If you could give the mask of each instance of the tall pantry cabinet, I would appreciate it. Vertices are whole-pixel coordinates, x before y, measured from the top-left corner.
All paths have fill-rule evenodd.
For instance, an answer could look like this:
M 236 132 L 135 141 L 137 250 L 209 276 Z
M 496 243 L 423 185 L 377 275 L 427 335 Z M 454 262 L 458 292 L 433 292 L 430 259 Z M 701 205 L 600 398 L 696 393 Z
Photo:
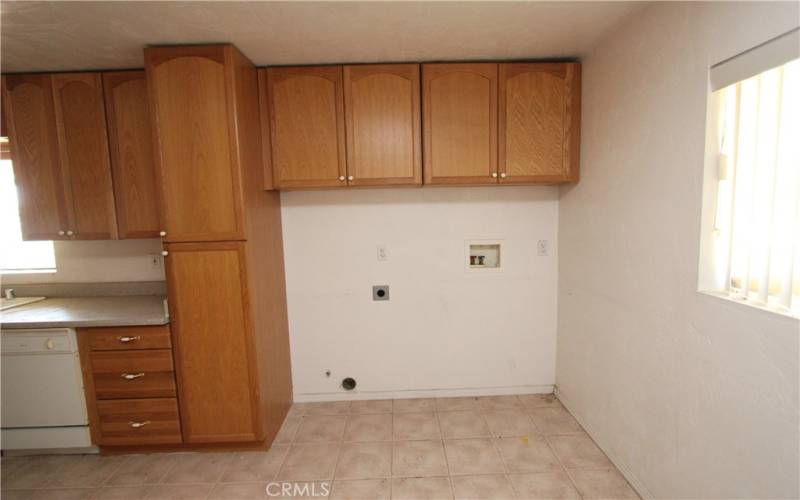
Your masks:
M 265 192 L 262 165 L 257 72 L 251 63 L 232 45 L 156 47 L 145 49 L 145 65 L 154 126 L 154 147 L 159 191 L 173 341 L 183 438 L 185 443 L 272 442 L 292 401 L 279 193 Z

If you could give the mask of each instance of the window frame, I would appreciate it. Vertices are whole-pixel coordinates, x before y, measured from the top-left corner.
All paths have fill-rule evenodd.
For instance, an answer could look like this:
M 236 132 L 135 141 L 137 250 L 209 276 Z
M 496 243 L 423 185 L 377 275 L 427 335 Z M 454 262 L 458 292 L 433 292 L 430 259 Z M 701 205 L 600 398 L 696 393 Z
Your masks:
M 58 270 L 58 265 L 54 243 L 51 240 L 53 259 L 53 267 L 19 268 L 4 268 L 0 267 L 0 276 L 17 276 L 32 275 L 55 274 Z M 10 143 L 7 137 L 0 137 L 0 161 L 6 161 L 13 162 L 10 149 Z M 16 215 L 20 216 L 18 210 Z
M 749 282 L 742 292 L 731 285 L 732 248 L 728 248 L 724 265 L 728 268 L 722 284 L 718 245 L 725 244 L 718 241 L 717 222 L 721 181 L 728 180 L 731 193 L 737 189 L 735 181 L 735 165 L 727 165 L 723 157 L 721 145 L 723 127 L 721 106 L 725 95 L 722 91 L 732 85 L 740 84 L 750 78 L 792 62 L 800 63 L 800 50 L 794 45 L 793 50 L 794 57 L 775 58 L 776 47 L 769 44 L 774 42 L 783 47 L 787 46 L 786 41 L 798 38 L 797 29 L 744 52 L 741 56 L 748 60 L 744 62 L 732 58 L 710 68 L 708 84 L 702 203 L 700 244 L 698 264 L 697 292 L 772 313 L 800 320 L 800 306 L 794 303 L 798 296 L 789 289 L 789 308 L 774 303 L 774 294 L 769 294 L 770 280 L 767 284 L 767 299 L 765 303 L 753 299 Z M 759 58 L 759 51 L 768 50 L 771 55 L 762 59 L 769 67 L 754 66 L 754 58 Z M 733 69 L 723 67 L 721 73 L 713 74 L 725 63 L 734 63 Z M 789 271 L 789 287 L 796 286 Z M 734 226 L 733 219 L 735 212 L 731 217 L 731 231 Z M 737 80 L 730 81 L 731 75 L 736 75 Z M 741 101 L 737 93 L 737 104 Z M 740 116 L 737 108 L 737 122 Z M 740 138 L 736 135 L 737 144 Z

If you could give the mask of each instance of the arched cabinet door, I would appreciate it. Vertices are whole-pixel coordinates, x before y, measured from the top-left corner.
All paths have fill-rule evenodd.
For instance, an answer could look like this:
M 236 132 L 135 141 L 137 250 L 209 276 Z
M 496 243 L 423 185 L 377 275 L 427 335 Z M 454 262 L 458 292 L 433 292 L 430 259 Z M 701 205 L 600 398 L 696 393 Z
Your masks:
M 152 141 L 152 130 L 144 71 L 103 72 L 103 79 L 109 141 L 119 235 L 120 238 L 150 238 L 158 236 L 160 229 Z
M 466 185 L 496 184 L 498 180 L 497 163 L 497 98 L 498 66 L 493 63 L 472 64 L 426 64 L 422 66 L 423 98 L 424 160 L 425 184 Z
M 267 99 L 271 140 L 272 166 L 275 188 L 282 189 L 346 186 L 344 109 L 341 66 L 321 67 L 280 67 L 267 69 Z
M 106 122 L 101 75 L 97 73 L 69 73 L 52 75 L 52 89 L 55 107 L 55 118 L 60 148 L 60 161 L 68 183 L 68 195 L 72 200 L 73 221 L 70 225 L 72 239 L 117 239 L 117 226 L 106 127 Z
M 501 183 L 556 183 L 577 181 L 580 122 L 580 66 L 576 63 L 510 63 L 500 65 L 500 115 L 499 126 L 500 146 L 499 151 Z
M 349 185 L 358 186 L 402 185 L 421 185 L 422 181 L 420 133 L 420 99 L 419 64 L 399 64 L 395 65 L 360 65 L 344 67 L 344 91 L 346 118 L 347 156 L 347 177 Z
M 154 141 L 156 169 L 160 195 L 162 228 L 166 232 L 165 241 L 175 242 L 244 240 L 239 160 L 236 148 L 234 77 L 233 49 L 229 46 L 158 47 L 145 49 L 145 65 L 154 125 Z
M 51 77 L 45 74 L 9 75 L 3 77 L 3 111 L 9 138 L 12 162 L 19 201 L 22 236 L 23 240 L 66 240 L 69 223 L 68 205 L 71 201 L 65 198 L 64 177 L 60 167 L 57 135 L 54 119 Z

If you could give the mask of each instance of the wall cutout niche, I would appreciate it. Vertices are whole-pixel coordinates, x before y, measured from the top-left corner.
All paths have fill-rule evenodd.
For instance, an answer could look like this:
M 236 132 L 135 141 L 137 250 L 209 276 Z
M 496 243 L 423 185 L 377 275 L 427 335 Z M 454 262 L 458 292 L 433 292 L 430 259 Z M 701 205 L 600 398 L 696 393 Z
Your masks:
M 501 265 L 502 241 L 498 240 L 472 240 L 465 243 L 465 269 L 468 271 L 502 271 Z

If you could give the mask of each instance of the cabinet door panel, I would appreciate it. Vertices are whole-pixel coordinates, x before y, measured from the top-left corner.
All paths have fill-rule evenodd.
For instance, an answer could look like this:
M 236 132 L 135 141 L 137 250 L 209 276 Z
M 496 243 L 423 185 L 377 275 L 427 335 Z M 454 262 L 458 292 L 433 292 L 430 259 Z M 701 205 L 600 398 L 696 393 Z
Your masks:
M 344 66 L 344 78 L 347 142 L 347 163 L 348 185 L 388 185 L 421 184 L 420 115 L 419 64 L 401 65 L 378 65 Z
M 205 243 L 201 244 L 169 244 L 166 260 L 174 353 L 184 438 L 186 442 L 220 442 L 253 441 L 261 438 L 261 431 L 257 416 L 255 366 L 246 282 L 244 243 Z
M 105 108 L 103 104 L 103 89 L 99 74 L 95 73 L 53 74 L 53 98 L 55 106 L 61 163 L 64 168 L 72 198 L 74 218 L 70 226 L 74 239 L 94 240 L 113 239 L 117 238 L 117 224 L 113 189 L 111 183 L 111 165 L 109 161 L 106 128 Z
M 426 184 L 493 184 L 497 182 L 497 63 L 475 64 L 423 64 L 423 83 L 424 141 L 425 154 L 424 167 Z
M 74 232 L 73 239 L 115 239 L 117 235 L 116 218 L 111 177 L 101 79 L 100 74 L 53 74 L 53 91 L 61 160 L 71 193 L 74 217 L 70 229 Z
M 577 155 L 579 119 L 579 67 L 573 63 L 532 63 L 528 64 L 502 64 L 500 70 L 500 170 L 503 183 L 562 182 L 574 180 L 577 173 Z
M 50 240 L 67 239 L 66 233 L 69 224 L 68 209 L 69 200 L 65 198 L 64 181 L 60 167 L 51 88 L 51 79 L 49 75 L 38 74 L 34 75 L 12 75 L 3 77 L 4 116 L 9 135 L 13 167 L 19 202 L 22 236 L 24 240 Z
M 111 156 L 119 236 L 121 238 L 145 238 L 158 236 L 160 229 L 152 141 L 151 121 L 147 96 L 147 89 L 144 71 L 127 71 L 121 72 L 103 73 L 103 79 L 108 128 L 108 134 Z
M 168 48 L 145 49 L 147 78 L 151 96 L 151 107 L 156 123 L 156 169 L 160 179 L 162 222 L 167 242 L 244 240 L 239 171 L 232 154 L 231 143 L 233 122 L 229 114 L 229 68 L 225 65 L 221 47 L 209 49 L 219 52 L 218 57 L 205 56 L 203 47 L 188 47 L 185 54 L 170 52 Z
M 271 68 L 267 69 L 267 86 L 273 159 L 272 164 L 276 188 L 287 188 L 345 186 L 345 131 L 343 110 L 342 68 L 338 66 L 327 67 Z

